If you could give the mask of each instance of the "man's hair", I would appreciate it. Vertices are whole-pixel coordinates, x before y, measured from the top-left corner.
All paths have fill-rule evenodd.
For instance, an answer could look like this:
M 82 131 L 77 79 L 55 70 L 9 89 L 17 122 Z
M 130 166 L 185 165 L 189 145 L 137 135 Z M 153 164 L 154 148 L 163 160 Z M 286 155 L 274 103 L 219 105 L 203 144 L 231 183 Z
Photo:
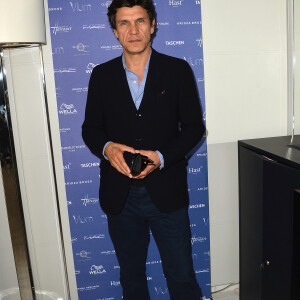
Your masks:
M 108 8 L 108 12 L 107 15 L 112 29 L 116 29 L 116 19 L 115 21 L 117 11 L 119 8 L 126 7 L 140 6 L 146 10 L 148 14 L 150 21 L 151 25 L 154 19 L 156 19 L 156 14 L 155 7 L 152 0 L 113 0 L 111 4 Z

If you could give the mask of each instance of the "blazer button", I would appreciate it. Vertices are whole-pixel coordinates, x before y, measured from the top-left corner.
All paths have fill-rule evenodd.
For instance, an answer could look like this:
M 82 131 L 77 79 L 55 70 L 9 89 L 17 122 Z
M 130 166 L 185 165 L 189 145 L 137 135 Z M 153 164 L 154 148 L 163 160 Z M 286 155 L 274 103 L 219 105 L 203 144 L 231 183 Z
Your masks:
M 142 140 L 142 138 L 136 138 L 136 142 L 141 142 Z
M 139 113 L 136 113 L 137 118 L 138 117 L 141 117 L 143 115 Z

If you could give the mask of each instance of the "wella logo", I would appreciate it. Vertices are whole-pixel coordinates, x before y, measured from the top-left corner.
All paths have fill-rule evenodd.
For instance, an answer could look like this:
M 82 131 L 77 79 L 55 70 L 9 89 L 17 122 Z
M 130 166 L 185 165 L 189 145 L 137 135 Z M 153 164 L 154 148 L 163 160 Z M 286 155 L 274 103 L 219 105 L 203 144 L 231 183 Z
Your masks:
M 59 114 L 69 115 L 76 114 L 78 113 L 73 104 L 68 104 L 70 105 L 63 103 L 60 107 Z
M 106 271 L 102 265 L 98 266 L 94 265 L 92 265 L 90 269 L 89 274 L 93 275 L 97 275 L 106 273 Z

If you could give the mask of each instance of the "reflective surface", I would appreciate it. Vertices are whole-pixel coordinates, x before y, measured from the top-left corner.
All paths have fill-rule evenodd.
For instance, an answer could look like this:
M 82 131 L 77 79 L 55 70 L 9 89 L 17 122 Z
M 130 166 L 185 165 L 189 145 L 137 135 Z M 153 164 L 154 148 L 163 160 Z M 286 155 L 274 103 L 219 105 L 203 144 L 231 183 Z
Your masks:
M 6 76 L 3 61 L 3 50 L 0 53 L 0 155 L 2 176 L 7 213 L 13 250 L 15 264 L 19 286 L 19 288 L 12 288 L 0 292 L 1 299 L 11 295 L 18 294 L 19 290 L 22 299 L 35 299 L 35 294 L 33 288 L 33 284 L 27 241 L 25 231 L 25 227 L 20 189 L 17 168 L 16 164 L 14 144 L 11 123 L 9 107 L 9 101 L 6 82 Z

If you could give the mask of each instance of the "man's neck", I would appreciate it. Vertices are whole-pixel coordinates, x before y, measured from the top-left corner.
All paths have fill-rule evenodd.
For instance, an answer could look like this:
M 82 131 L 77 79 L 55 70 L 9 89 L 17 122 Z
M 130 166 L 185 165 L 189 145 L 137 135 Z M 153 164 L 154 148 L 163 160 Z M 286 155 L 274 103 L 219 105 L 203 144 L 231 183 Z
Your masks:
M 142 53 L 136 54 L 131 54 L 124 51 L 125 62 L 127 67 L 132 71 L 137 73 L 143 71 L 148 61 L 150 55 L 151 49 L 149 45 Z

